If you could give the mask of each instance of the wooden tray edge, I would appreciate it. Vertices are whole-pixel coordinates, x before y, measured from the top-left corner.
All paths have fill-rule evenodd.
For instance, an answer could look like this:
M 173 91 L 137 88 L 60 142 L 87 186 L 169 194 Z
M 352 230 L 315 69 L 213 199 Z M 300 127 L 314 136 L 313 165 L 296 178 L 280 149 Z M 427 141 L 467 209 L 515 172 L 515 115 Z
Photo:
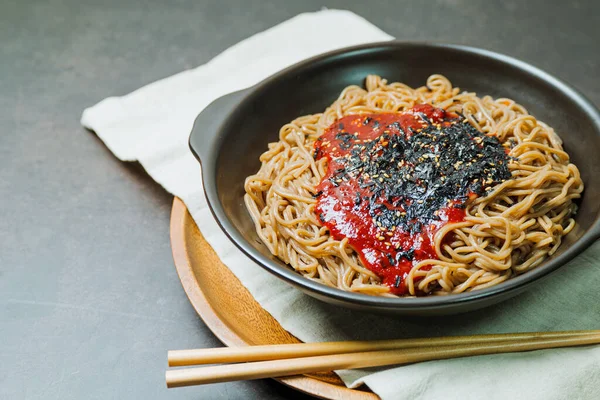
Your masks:
M 184 231 L 186 218 L 191 218 L 185 205 L 181 199 L 174 197 L 170 223 L 170 238 L 173 258 L 176 270 L 186 294 L 194 309 L 207 326 L 220 341 L 227 346 L 248 346 L 248 344 L 232 331 L 219 317 L 206 298 L 196 280 L 187 255 Z M 320 398 L 326 399 L 379 400 L 378 396 L 371 392 L 356 390 L 322 381 L 306 376 L 295 376 L 275 379 L 283 384 L 306 394 Z

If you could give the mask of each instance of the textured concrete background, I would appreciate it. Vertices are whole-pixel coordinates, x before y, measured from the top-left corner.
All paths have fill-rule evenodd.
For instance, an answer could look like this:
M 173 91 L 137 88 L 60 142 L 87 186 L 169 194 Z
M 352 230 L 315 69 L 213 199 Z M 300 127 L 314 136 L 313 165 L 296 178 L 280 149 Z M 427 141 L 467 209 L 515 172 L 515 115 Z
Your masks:
M 87 132 L 78 124 L 82 110 L 108 96 L 125 94 L 153 81 L 204 63 L 234 43 L 304 11 L 315 11 L 323 7 L 352 9 L 399 39 L 442 40 L 496 50 L 528 61 L 574 85 L 600 105 L 599 2 L 497 1 L 400 1 L 378 2 L 348 1 L 236 1 L 168 0 L 156 1 L 82 0 L 16 1 L 0 0 L 0 192 L 3 202 L 0 212 L 0 399 L 167 399 L 305 398 L 271 380 L 243 382 L 167 391 L 163 383 L 167 349 L 220 345 L 193 311 L 179 283 L 171 258 L 168 231 L 171 198 L 135 164 L 124 164 L 115 159 L 93 133 Z

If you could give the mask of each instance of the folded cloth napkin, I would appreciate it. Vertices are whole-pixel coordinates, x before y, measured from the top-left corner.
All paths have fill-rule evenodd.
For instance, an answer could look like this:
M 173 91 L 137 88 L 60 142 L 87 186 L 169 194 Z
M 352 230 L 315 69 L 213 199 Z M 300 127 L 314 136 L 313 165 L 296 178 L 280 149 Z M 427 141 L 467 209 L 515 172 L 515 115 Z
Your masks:
M 306 342 L 358 339 L 375 339 L 465 334 L 598 328 L 600 273 L 600 246 L 597 242 L 591 249 L 525 294 L 497 306 L 459 316 L 416 319 L 370 315 L 325 304 L 300 293 L 263 270 L 242 254 L 223 234 L 209 211 L 202 187 L 199 165 L 189 151 L 187 141 L 195 116 L 213 100 L 224 94 L 250 86 L 285 67 L 308 57 L 334 49 L 369 42 L 388 40 L 393 38 L 351 12 L 334 10 L 299 15 L 273 28 L 240 42 L 204 65 L 151 84 L 123 97 L 111 97 L 84 111 L 81 121 L 84 126 L 95 131 L 113 153 L 123 161 L 139 161 L 151 176 L 167 190 L 183 200 L 207 241 L 263 307 L 268 311 L 291 333 Z M 365 383 L 383 399 L 419 399 L 423 398 L 498 399 L 596 399 L 600 390 L 600 346 L 594 346 L 428 362 L 393 368 L 337 371 L 350 388 Z M 239 60 L 244 60 L 244 68 L 239 68 Z

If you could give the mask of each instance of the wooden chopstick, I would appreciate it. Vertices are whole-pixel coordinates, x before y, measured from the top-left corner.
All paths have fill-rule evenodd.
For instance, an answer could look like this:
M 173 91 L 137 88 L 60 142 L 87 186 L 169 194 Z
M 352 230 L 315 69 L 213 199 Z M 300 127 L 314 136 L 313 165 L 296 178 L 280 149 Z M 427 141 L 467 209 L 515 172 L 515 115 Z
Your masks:
M 270 378 L 342 369 L 351 369 L 390 365 L 398 365 L 433 360 L 490 354 L 506 353 L 563 347 L 587 345 L 600 343 L 600 331 L 590 331 L 584 332 L 575 332 L 555 333 L 554 336 L 538 336 L 524 339 L 483 341 L 477 339 L 469 343 L 465 342 L 441 345 L 436 347 L 420 347 L 347 353 L 284 359 L 172 370 L 166 371 L 166 382 L 168 388 L 241 380 Z M 489 338 L 497 335 L 485 335 Z
M 595 331 L 585 330 L 584 331 L 538 332 L 478 335 L 412 339 L 404 339 L 373 341 L 349 341 L 314 343 L 306 343 L 250 346 L 244 347 L 230 347 L 203 349 L 173 350 L 168 352 L 168 365 L 172 367 L 220 363 L 232 363 L 306 357 L 334 354 L 389 350 L 422 347 L 442 346 L 524 340 L 541 338 L 564 338 L 573 336 L 587 336 L 594 333 L 600 334 L 600 330 Z

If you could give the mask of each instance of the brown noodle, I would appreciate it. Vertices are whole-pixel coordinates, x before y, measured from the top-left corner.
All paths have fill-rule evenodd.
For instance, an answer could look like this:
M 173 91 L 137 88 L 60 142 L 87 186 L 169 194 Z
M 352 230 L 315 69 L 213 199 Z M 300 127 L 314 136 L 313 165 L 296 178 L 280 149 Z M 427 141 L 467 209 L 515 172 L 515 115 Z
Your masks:
M 415 89 L 401 83 L 388 83 L 378 76 L 371 75 L 366 78 L 366 90 L 357 86 L 346 87 L 336 101 L 323 113 L 299 117 L 281 128 L 278 142 L 268 144 L 268 150 L 259 157 L 262 165 L 258 173 L 247 178 L 245 184 L 245 202 L 254 222 L 259 236 L 272 253 L 307 278 L 347 291 L 394 297 L 375 274 L 363 266 L 358 256 L 345 240 L 334 240 L 318 220 L 314 210 L 316 202 L 312 195 L 327 169 L 326 158 L 315 161 L 312 154 L 314 141 L 337 119 L 349 114 L 385 112 L 401 112 L 420 103 L 429 103 L 449 111 L 460 112 L 480 131 L 496 136 L 514 159 L 508 164 L 513 178 L 494 187 L 487 196 L 477 198 L 467 204 L 465 221 L 446 225 L 435 235 L 435 245 L 439 260 L 425 260 L 414 266 L 406 280 L 409 295 L 414 296 L 418 293 L 447 294 L 487 288 L 534 268 L 557 250 L 563 236 L 573 229 L 575 223 L 572 217 L 576 209 L 573 199 L 579 198 L 584 186 L 577 167 L 570 163 L 561 141 L 552 128 L 530 115 L 524 107 L 507 98 L 477 97 L 475 93 L 462 92 L 441 75 L 430 75 L 425 86 Z M 431 265 L 430 271 L 422 268 Z

